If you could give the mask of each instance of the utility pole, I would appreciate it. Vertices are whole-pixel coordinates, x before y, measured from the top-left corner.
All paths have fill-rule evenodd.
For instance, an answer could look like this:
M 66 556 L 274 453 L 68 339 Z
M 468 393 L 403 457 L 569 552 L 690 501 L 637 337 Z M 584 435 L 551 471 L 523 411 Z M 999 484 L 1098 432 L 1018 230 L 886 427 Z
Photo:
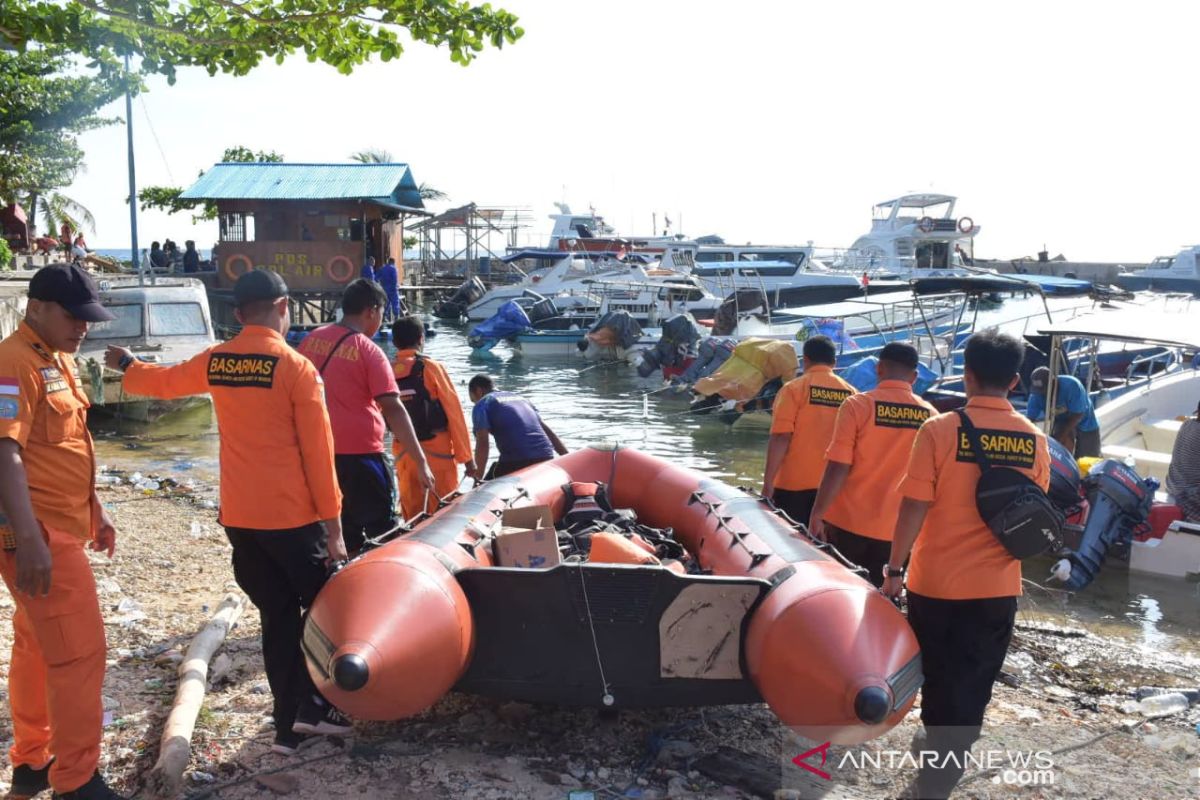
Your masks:
M 132 106 L 131 92 L 129 86 L 129 54 L 124 54 L 124 67 L 127 84 L 125 94 L 127 136 L 130 222 L 132 260 L 136 268 L 139 279 L 139 285 L 144 285 L 144 273 L 138 245 L 137 214 L 137 205 L 138 201 L 136 187 L 134 150 L 133 139 Z

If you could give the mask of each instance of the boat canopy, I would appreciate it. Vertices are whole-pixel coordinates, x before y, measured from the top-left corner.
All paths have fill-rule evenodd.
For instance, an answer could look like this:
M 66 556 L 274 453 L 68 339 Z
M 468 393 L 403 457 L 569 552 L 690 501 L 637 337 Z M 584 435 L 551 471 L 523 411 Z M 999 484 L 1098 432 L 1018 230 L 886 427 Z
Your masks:
M 1132 308 L 1083 314 L 1067 321 L 1044 325 L 1038 329 L 1041 335 L 1090 338 L 1188 348 L 1200 349 L 1200 328 L 1194 315 L 1181 312 L 1164 312 L 1161 308 L 1155 309 Z
M 956 197 L 948 195 L 926 193 L 907 195 L 879 203 L 875 207 L 889 207 L 897 204 L 902 208 L 922 208 L 956 201 Z
M 500 259 L 504 264 L 525 259 L 550 260 L 561 260 L 567 258 L 578 258 L 601 259 L 607 258 L 618 259 L 625 254 L 613 251 L 571 251 L 544 249 L 524 249 L 504 256 Z

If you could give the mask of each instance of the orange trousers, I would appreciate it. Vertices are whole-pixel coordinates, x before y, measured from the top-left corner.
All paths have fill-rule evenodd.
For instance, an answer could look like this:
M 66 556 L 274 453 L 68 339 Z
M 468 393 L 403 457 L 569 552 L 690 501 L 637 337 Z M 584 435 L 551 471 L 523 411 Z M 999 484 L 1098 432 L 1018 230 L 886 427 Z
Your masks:
M 431 492 L 426 501 L 425 511 L 430 514 L 437 509 L 438 498 L 446 496 L 456 489 L 460 481 L 457 464 L 451 454 L 450 434 L 447 430 L 436 434 L 432 439 L 421 443 L 435 481 L 437 498 Z M 425 490 L 419 481 L 416 461 L 399 452 L 396 456 L 396 469 L 399 494 L 403 517 L 409 519 L 417 514 L 425 497 Z
M 14 600 L 14 637 L 9 675 L 9 698 L 12 714 L 14 742 L 10 750 L 11 764 L 42 768 L 52 756 L 56 758 L 48 777 L 55 792 L 75 791 L 90 779 L 98 766 L 103 721 L 101 693 L 106 663 L 105 633 L 92 571 L 85 550 L 85 540 L 43 525 L 52 558 L 51 590 L 46 597 L 31 597 L 16 590 L 16 552 L 1 551 L 0 572 Z

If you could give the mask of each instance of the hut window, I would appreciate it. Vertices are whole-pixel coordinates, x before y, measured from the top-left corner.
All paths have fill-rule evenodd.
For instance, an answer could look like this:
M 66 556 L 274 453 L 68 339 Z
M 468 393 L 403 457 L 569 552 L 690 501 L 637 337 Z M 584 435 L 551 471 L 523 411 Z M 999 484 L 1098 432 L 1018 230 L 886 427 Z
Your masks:
M 249 242 L 255 240 L 255 234 L 254 215 L 237 212 L 232 212 L 219 215 L 220 240 L 230 242 Z

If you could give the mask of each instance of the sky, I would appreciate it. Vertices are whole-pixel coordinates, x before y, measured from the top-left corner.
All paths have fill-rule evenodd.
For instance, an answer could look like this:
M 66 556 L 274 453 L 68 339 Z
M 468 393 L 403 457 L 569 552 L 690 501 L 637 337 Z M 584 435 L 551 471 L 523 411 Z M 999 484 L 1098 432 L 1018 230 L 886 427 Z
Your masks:
M 450 61 L 448 51 L 411 43 L 400 60 L 366 65 L 349 77 L 300 56 L 235 79 L 185 68 L 174 87 L 157 77 L 133 104 L 138 185 L 188 185 L 230 145 L 275 150 L 291 161 L 343 161 L 362 148 L 384 148 L 411 167 L 414 177 L 450 195 L 433 210 L 466 203 L 531 208 L 530 243 L 545 241 L 556 200 L 578 212 L 592 206 L 623 234 L 644 235 L 666 215 L 688 236 L 718 233 L 729 243 L 848 245 L 869 229 L 872 205 L 904 193 L 935 191 L 959 196 L 958 209 L 978 224 L 976 256 L 1009 259 L 1047 250 L 1080 261 L 1144 262 L 1200 241 L 1200 110 L 1194 102 L 1200 3 L 1054 0 L 921 2 L 747 0 L 734 4 L 689 0 L 492 0 L 518 16 L 526 35 L 514 45 L 486 51 L 466 69 Z M 125 129 L 118 124 L 82 136 L 87 166 L 65 193 L 92 209 L 98 224 L 88 243 L 101 248 L 129 247 Z M 139 214 L 140 244 L 167 237 L 207 248 L 216 239 L 215 223 L 193 226 L 188 215 Z M 123 117 L 123 102 L 107 112 Z

